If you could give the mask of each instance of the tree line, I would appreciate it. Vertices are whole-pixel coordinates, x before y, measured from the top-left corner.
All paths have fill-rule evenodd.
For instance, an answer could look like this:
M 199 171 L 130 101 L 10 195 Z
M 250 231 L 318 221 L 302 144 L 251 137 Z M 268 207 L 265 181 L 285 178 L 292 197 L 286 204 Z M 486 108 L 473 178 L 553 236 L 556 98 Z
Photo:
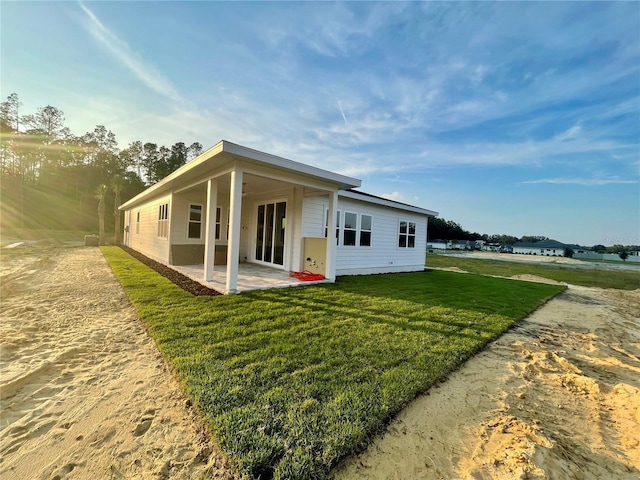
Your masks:
M 202 144 L 195 142 L 188 146 L 181 141 L 168 147 L 151 142 L 133 141 L 126 148 L 120 149 L 114 133 L 102 125 L 97 125 L 93 130 L 80 135 L 74 134 L 66 125 L 63 111 L 50 105 L 39 108 L 33 113 L 22 113 L 22 105 L 17 94 L 12 92 L 0 105 L 0 181 L 2 186 L 1 221 L 3 230 L 19 228 L 92 231 L 96 229 L 97 208 L 100 203 L 114 204 L 118 195 L 124 202 L 202 153 Z M 105 215 L 105 229 L 113 231 L 116 218 Z
M 512 245 L 517 242 L 534 243 L 550 239 L 545 236 L 528 236 L 516 237 L 511 235 L 501 234 L 482 234 L 465 230 L 459 223 L 442 218 L 430 218 L 428 225 L 428 241 L 443 240 L 468 240 L 470 241 L 483 240 L 488 243 L 495 243 L 508 245 Z M 636 250 L 640 247 L 635 245 L 624 245 L 617 244 L 612 246 L 596 245 L 587 248 L 597 253 L 607 253 L 618 254 L 629 251 Z
M 63 111 L 50 105 L 39 108 L 33 113 L 24 113 L 17 93 L 12 93 L 0 105 L 0 221 L 3 231 L 23 228 L 38 229 L 96 231 L 97 223 L 101 231 L 118 231 L 116 207 L 171 173 L 201 153 L 203 149 L 201 143 L 195 142 L 188 146 L 180 141 L 168 147 L 151 142 L 133 141 L 123 149 L 119 148 L 115 134 L 103 125 L 97 125 L 93 130 L 80 135 L 73 134 L 66 125 Z M 519 241 L 534 242 L 549 239 L 544 236 L 524 236 L 520 238 L 504 234 L 487 235 L 464 230 L 460 224 L 443 218 L 429 219 L 428 240 L 483 240 L 490 243 L 511 244 Z M 618 245 L 611 247 L 596 245 L 593 250 L 603 253 L 617 253 L 634 247 Z M 114 215 L 107 215 L 107 205 L 114 205 Z

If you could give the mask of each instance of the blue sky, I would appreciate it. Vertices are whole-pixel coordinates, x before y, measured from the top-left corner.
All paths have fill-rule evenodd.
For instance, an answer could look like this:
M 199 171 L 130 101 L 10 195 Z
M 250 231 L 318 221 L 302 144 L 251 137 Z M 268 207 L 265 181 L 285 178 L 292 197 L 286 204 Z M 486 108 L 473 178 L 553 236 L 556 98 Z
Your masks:
M 3 99 L 12 92 L 18 93 L 27 113 L 50 103 L 65 112 L 67 126 L 80 135 L 102 124 L 114 132 L 122 148 L 135 139 L 167 145 L 199 141 L 206 148 L 222 139 L 363 179 L 363 191 L 428 208 L 474 232 L 521 235 L 545 235 L 570 244 L 640 244 L 640 10 L 638 2 L 406 3 L 46 2 L 1 2 L 1 92 Z

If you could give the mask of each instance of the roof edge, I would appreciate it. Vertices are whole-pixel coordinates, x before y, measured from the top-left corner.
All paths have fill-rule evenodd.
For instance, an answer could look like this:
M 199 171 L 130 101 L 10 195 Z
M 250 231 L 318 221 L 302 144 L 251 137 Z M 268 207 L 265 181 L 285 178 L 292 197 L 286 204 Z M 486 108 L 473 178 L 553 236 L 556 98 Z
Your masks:
M 419 207 L 392 200 L 366 193 L 353 190 L 339 190 L 339 196 L 390 207 L 398 209 L 426 215 L 436 217 L 440 214 L 434 211 Z

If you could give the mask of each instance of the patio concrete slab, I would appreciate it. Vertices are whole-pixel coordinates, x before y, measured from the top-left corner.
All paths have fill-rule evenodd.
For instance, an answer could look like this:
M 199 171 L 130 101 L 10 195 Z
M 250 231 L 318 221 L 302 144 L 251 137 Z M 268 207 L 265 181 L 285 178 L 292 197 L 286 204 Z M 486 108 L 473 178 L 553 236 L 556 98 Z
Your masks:
M 329 280 L 311 281 L 301 281 L 295 278 L 289 277 L 289 272 L 279 269 L 251 263 L 240 263 L 238 271 L 238 280 L 237 289 L 239 293 L 254 290 L 264 290 L 274 288 L 280 288 L 318 284 L 325 283 L 330 283 Z M 204 281 L 204 264 L 192 265 L 172 266 L 170 267 L 205 286 L 223 293 L 226 288 L 226 265 L 214 265 L 213 281 Z

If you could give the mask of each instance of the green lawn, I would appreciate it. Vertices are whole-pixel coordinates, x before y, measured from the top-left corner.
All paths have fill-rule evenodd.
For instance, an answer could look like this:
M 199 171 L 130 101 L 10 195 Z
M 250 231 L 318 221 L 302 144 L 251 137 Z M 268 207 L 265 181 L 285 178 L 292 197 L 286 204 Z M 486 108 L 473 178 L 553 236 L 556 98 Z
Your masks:
M 283 479 L 325 478 L 340 458 L 362 449 L 410 400 L 444 377 L 519 320 L 564 288 L 558 286 L 436 271 L 406 274 L 343 277 L 335 284 L 252 292 L 239 295 L 194 298 L 116 247 L 102 247 L 104 253 L 168 363 L 172 366 L 208 425 L 215 441 L 223 448 L 241 476 Z
M 474 258 L 464 258 L 435 254 L 427 254 L 426 267 L 456 267 L 469 272 L 485 275 L 495 275 L 508 277 L 523 274 L 529 274 L 577 285 L 593 287 L 623 289 L 632 290 L 640 288 L 640 271 L 624 270 L 612 271 L 614 270 L 584 269 L 567 266 L 560 266 L 540 265 L 506 261 Z

